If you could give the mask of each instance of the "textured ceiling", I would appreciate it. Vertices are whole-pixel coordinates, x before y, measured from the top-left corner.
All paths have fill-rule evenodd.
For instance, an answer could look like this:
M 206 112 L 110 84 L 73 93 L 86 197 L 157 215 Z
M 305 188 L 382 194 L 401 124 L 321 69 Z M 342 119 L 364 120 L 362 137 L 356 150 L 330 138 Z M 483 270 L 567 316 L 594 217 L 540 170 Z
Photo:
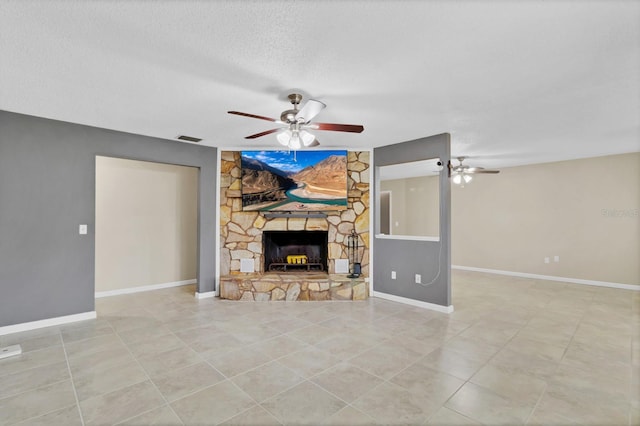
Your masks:
M 452 134 L 452 155 L 469 155 L 468 165 L 499 167 L 640 151 L 640 1 L 468 1 L 347 1 L 174 1 L 0 0 L 0 109 L 168 139 L 182 134 L 204 138 L 201 144 L 230 148 L 277 148 L 274 134 L 248 142 L 242 137 L 274 127 L 270 122 L 229 115 L 225 111 L 234 110 L 275 117 L 290 106 L 285 96 L 294 91 L 328 104 L 316 121 L 365 125 L 363 134 L 316 132 L 323 148 L 336 147 L 354 149 L 380 146 L 445 132 Z

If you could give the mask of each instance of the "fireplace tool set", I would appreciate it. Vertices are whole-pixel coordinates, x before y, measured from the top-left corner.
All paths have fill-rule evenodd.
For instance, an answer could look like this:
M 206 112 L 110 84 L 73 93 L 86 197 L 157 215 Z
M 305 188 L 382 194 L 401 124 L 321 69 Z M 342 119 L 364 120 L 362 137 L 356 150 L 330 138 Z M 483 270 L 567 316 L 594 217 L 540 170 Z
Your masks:
M 361 264 L 359 260 L 359 237 L 355 230 L 352 230 L 350 235 L 347 238 L 347 243 L 349 262 L 349 266 L 350 274 L 346 277 L 351 278 L 358 278 L 361 273 Z

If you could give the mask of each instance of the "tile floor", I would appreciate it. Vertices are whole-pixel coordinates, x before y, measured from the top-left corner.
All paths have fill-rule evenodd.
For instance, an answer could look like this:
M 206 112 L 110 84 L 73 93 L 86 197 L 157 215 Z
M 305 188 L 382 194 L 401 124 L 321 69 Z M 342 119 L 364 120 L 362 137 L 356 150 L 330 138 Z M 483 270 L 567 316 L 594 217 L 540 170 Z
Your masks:
M 361 302 L 232 302 L 213 299 L 195 300 L 193 286 L 98 299 L 96 320 L 0 337 L 0 346 L 21 343 L 24 354 L 0 361 L 0 425 L 208 425 L 329 424 L 338 425 L 402 424 L 455 425 L 492 424 L 511 425 L 640 425 L 640 292 L 457 271 L 453 273 L 454 313 L 448 315 L 374 298 Z

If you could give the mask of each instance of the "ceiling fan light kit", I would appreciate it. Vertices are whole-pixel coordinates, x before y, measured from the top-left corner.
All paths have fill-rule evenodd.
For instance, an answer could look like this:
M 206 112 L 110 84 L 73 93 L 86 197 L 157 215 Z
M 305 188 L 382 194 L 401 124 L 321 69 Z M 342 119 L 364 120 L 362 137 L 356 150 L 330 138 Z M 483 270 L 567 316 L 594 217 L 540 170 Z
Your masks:
M 279 120 L 268 117 L 236 111 L 227 111 L 230 114 L 271 121 L 284 127 L 269 130 L 244 137 L 247 139 L 253 139 L 270 134 L 275 133 L 278 143 L 294 151 L 299 149 L 317 146 L 320 144 L 314 135 L 306 129 L 361 133 L 365 128 L 360 125 L 356 125 L 329 123 L 311 123 L 311 120 L 323 110 L 327 106 L 322 102 L 311 99 L 304 104 L 301 109 L 297 109 L 302 99 L 302 95 L 298 94 L 291 94 L 287 96 L 294 108 L 282 112 Z
M 458 173 L 453 176 L 453 183 L 456 184 L 462 184 L 464 180 L 464 183 L 469 183 L 473 179 L 471 175 Z

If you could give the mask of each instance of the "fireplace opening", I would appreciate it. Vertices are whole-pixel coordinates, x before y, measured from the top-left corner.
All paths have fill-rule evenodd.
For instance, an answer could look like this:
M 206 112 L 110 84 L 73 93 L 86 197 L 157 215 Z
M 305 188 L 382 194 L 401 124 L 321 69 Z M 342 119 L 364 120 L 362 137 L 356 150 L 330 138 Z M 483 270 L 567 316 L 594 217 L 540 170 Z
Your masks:
M 307 271 L 327 271 L 328 243 L 328 231 L 264 231 L 263 236 L 264 271 L 294 272 Z

